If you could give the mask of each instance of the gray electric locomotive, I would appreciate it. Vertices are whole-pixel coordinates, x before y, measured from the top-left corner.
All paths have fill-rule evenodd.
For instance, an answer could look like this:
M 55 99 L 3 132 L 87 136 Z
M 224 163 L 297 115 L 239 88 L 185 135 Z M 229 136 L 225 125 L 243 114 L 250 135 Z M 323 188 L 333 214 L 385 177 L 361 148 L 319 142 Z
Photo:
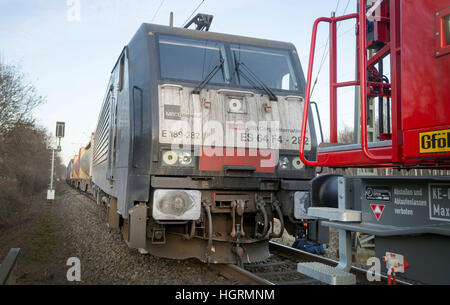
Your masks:
M 143 24 L 121 54 L 113 69 L 95 133 L 92 174 L 93 189 L 97 199 L 108 203 L 108 222 L 110 227 L 120 228 L 128 245 L 158 256 L 180 259 L 194 257 L 206 262 L 219 263 L 242 263 L 259 261 L 269 257 L 268 242 L 270 238 L 281 236 L 285 227 L 292 235 L 303 231 L 306 219 L 305 210 L 309 203 L 309 182 L 315 175 L 315 169 L 303 165 L 298 157 L 302 109 L 305 84 L 303 73 L 294 45 L 289 43 L 149 24 Z M 310 114 L 307 149 L 311 157 L 316 155 L 317 143 L 314 130 L 314 123 Z M 317 239 L 320 234 L 310 225 L 309 237 Z M 274 218 L 280 219 L 281 230 L 274 229 Z

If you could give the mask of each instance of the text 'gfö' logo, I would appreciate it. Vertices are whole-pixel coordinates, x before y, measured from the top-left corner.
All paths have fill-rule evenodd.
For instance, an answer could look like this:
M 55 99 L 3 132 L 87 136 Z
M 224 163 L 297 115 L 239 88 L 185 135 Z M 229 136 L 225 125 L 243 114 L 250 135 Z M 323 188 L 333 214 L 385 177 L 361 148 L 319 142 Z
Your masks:
M 419 133 L 419 147 L 420 153 L 435 153 L 450 152 L 450 128 L 445 130 L 440 130 L 424 132 Z

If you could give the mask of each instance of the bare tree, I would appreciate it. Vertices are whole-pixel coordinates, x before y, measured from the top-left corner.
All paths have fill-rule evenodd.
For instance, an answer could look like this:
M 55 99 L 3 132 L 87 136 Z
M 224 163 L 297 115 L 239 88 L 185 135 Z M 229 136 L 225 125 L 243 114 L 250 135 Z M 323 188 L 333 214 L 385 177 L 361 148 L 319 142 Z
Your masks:
M 31 83 L 27 81 L 24 75 L 16 66 L 3 64 L 0 60 L 0 184 L 9 185 L 14 194 L 26 195 L 39 192 L 46 187 L 49 182 L 50 170 L 50 159 L 51 153 L 49 149 L 50 139 L 47 131 L 42 127 L 37 126 L 31 111 L 44 102 L 44 98 L 38 94 L 36 89 Z M 56 166 L 61 172 L 61 158 L 56 158 Z
M 339 131 L 338 140 L 339 138 L 338 142 L 344 144 L 353 144 L 354 142 L 354 130 L 345 125 L 343 129 Z
M 8 130 L 4 136 L 4 145 L 5 149 L 3 166 L 0 167 L 2 171 L 9 177 L 17 181 L 20 189 L 21 193 L 26 195 L 38 192 L 44 188 L 49 183 L 50 155 L 50 150 L 48 149 L 49 139 L 45 129 L 37 127 L 30 123 L 25 124 L 16 124 L 12 129 Z
M 338 137 L 338 143 L 341 144 L 353 144 L 354 142 L 354 130 L 347 126 L 346 127 L 345 125 L 343 129 L 339 130 Z M 328 168 L 324 167 L 321 172 L 321 174 L 326 174 L 330 173 L 346 175 L 355 175 L 356 173 L 356 169 L 352 168 L 343 169 L 341 168 Z
M 18 70 L 14 65 L 7 65 L 0 62 L 0 136 L 12 128 L 17 124 L 33 123 L 32 110 L 44 102 L 44 98 L 38 95 L 36 89 L 31 83 L 27 81 L 23 73 Z

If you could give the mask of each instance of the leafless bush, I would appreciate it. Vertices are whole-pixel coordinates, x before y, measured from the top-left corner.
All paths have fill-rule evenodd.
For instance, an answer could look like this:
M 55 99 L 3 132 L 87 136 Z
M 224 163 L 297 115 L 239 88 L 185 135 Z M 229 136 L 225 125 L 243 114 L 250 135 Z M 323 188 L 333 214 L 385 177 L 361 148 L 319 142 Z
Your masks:
M 17 179 L 21 193 L 27 195 L 38 192 L 44 188 L 48 182 L 51 152 L 48 148 L 49 144 L 49 140 L 45 129 L 36 126 L 30 123 L 26 124 L 17 124 L 4 135 L 4 144 L 5 148 L 3 172 L 9 177 Z
M 9 179 L 0 178 L 0 229 L 7 226 L 10 220 L 12 213 L 12 209 L 16 203 L 20 203 L 22 200 L 22 196 L 21 196 L 17 186 L 17 181 Z
M 51 152 L 49 148 L 50 140 L 47 132 L 44 128 L 37 126 L 32 115 L 32 110 L 44 102 L 44 98 L 38 94 L 36 89 L 25 77 L 16 66 L 3 64 L 0 60 L 0 181 L 4 182 L 0 187 L 0 205 L 2 200 L 7 200 L 12 188 L 19 195 L 27 195 L 39 192 L 48 185 L 49 179 L 50 162 Z M 61 161 L 57 157 L 56 168 L 61 167 Z M 14 189 L 11 183 L 13 183 L 18 189 Z M 5 190 L 7 183 L 9 191 Z

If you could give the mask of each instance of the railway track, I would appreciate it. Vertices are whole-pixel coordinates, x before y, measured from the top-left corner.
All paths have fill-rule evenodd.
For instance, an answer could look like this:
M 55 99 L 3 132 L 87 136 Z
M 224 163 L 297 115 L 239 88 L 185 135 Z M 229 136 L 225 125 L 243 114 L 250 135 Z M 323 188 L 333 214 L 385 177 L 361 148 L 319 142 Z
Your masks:
M 338 262 L 334 260 L 300 250 L 278 243 L 270 241 L 269 246 L 271 254 L 270 258 L 260 263 L 246 264 L 241 268 L 234 265 L 227 265 L 213 266 L 216 270 L 224 276 L 233 280 L 241 284 L 266 285 L 324 285 L 322 282 L 297 272 L 297 264 L 301 262 L 319 262 L 333 267 L 337 266 Z M 381 273 L 381 281 L 377 282 L 369 282 L 367 279 L 367 270 L 353 266 L 350 271 L 356 276 L 357 285 L 387 285 L 387 277 Z M 411 285 L 411 283 L 397 279 L 397 284 L 404 285 Z
M 91 194 L 87 192 L 82 191 L 78 189 L 76 189 L 78 192 L 79 193 L 83 195 L 83 196 L 96 203 L 98 202 L 93 198 L 92 194 Z
M 323 285 L 323 283 L 317 280 L 302 274 L 297 271 L 297 264 L 301 262 L 319 262 L 333 267 L 337 266 L 338 262 L 334 260 L 290 247 L 270 240 L 269 245 L 271 256 L 263 262 L 248 264 L 244 264 L 243 268 L 232 264 L 211 264 L 209 267 L 223 276 L 231 280 L 236 284 L 247 285 Z M 353 266 L 350 272 L 356 275 L 357 285 L 385 285 L 387 282 L 387 277 L 381 273 L 381 281 L 377 282 L 368 282 L 366 275 L 367 270 Z M 77 192 L 95 203 L 96 201 L 90 193 L 79 190 Z M 410 285 L 411 283 L 397 279 L 397 284 L 404 285 Z

